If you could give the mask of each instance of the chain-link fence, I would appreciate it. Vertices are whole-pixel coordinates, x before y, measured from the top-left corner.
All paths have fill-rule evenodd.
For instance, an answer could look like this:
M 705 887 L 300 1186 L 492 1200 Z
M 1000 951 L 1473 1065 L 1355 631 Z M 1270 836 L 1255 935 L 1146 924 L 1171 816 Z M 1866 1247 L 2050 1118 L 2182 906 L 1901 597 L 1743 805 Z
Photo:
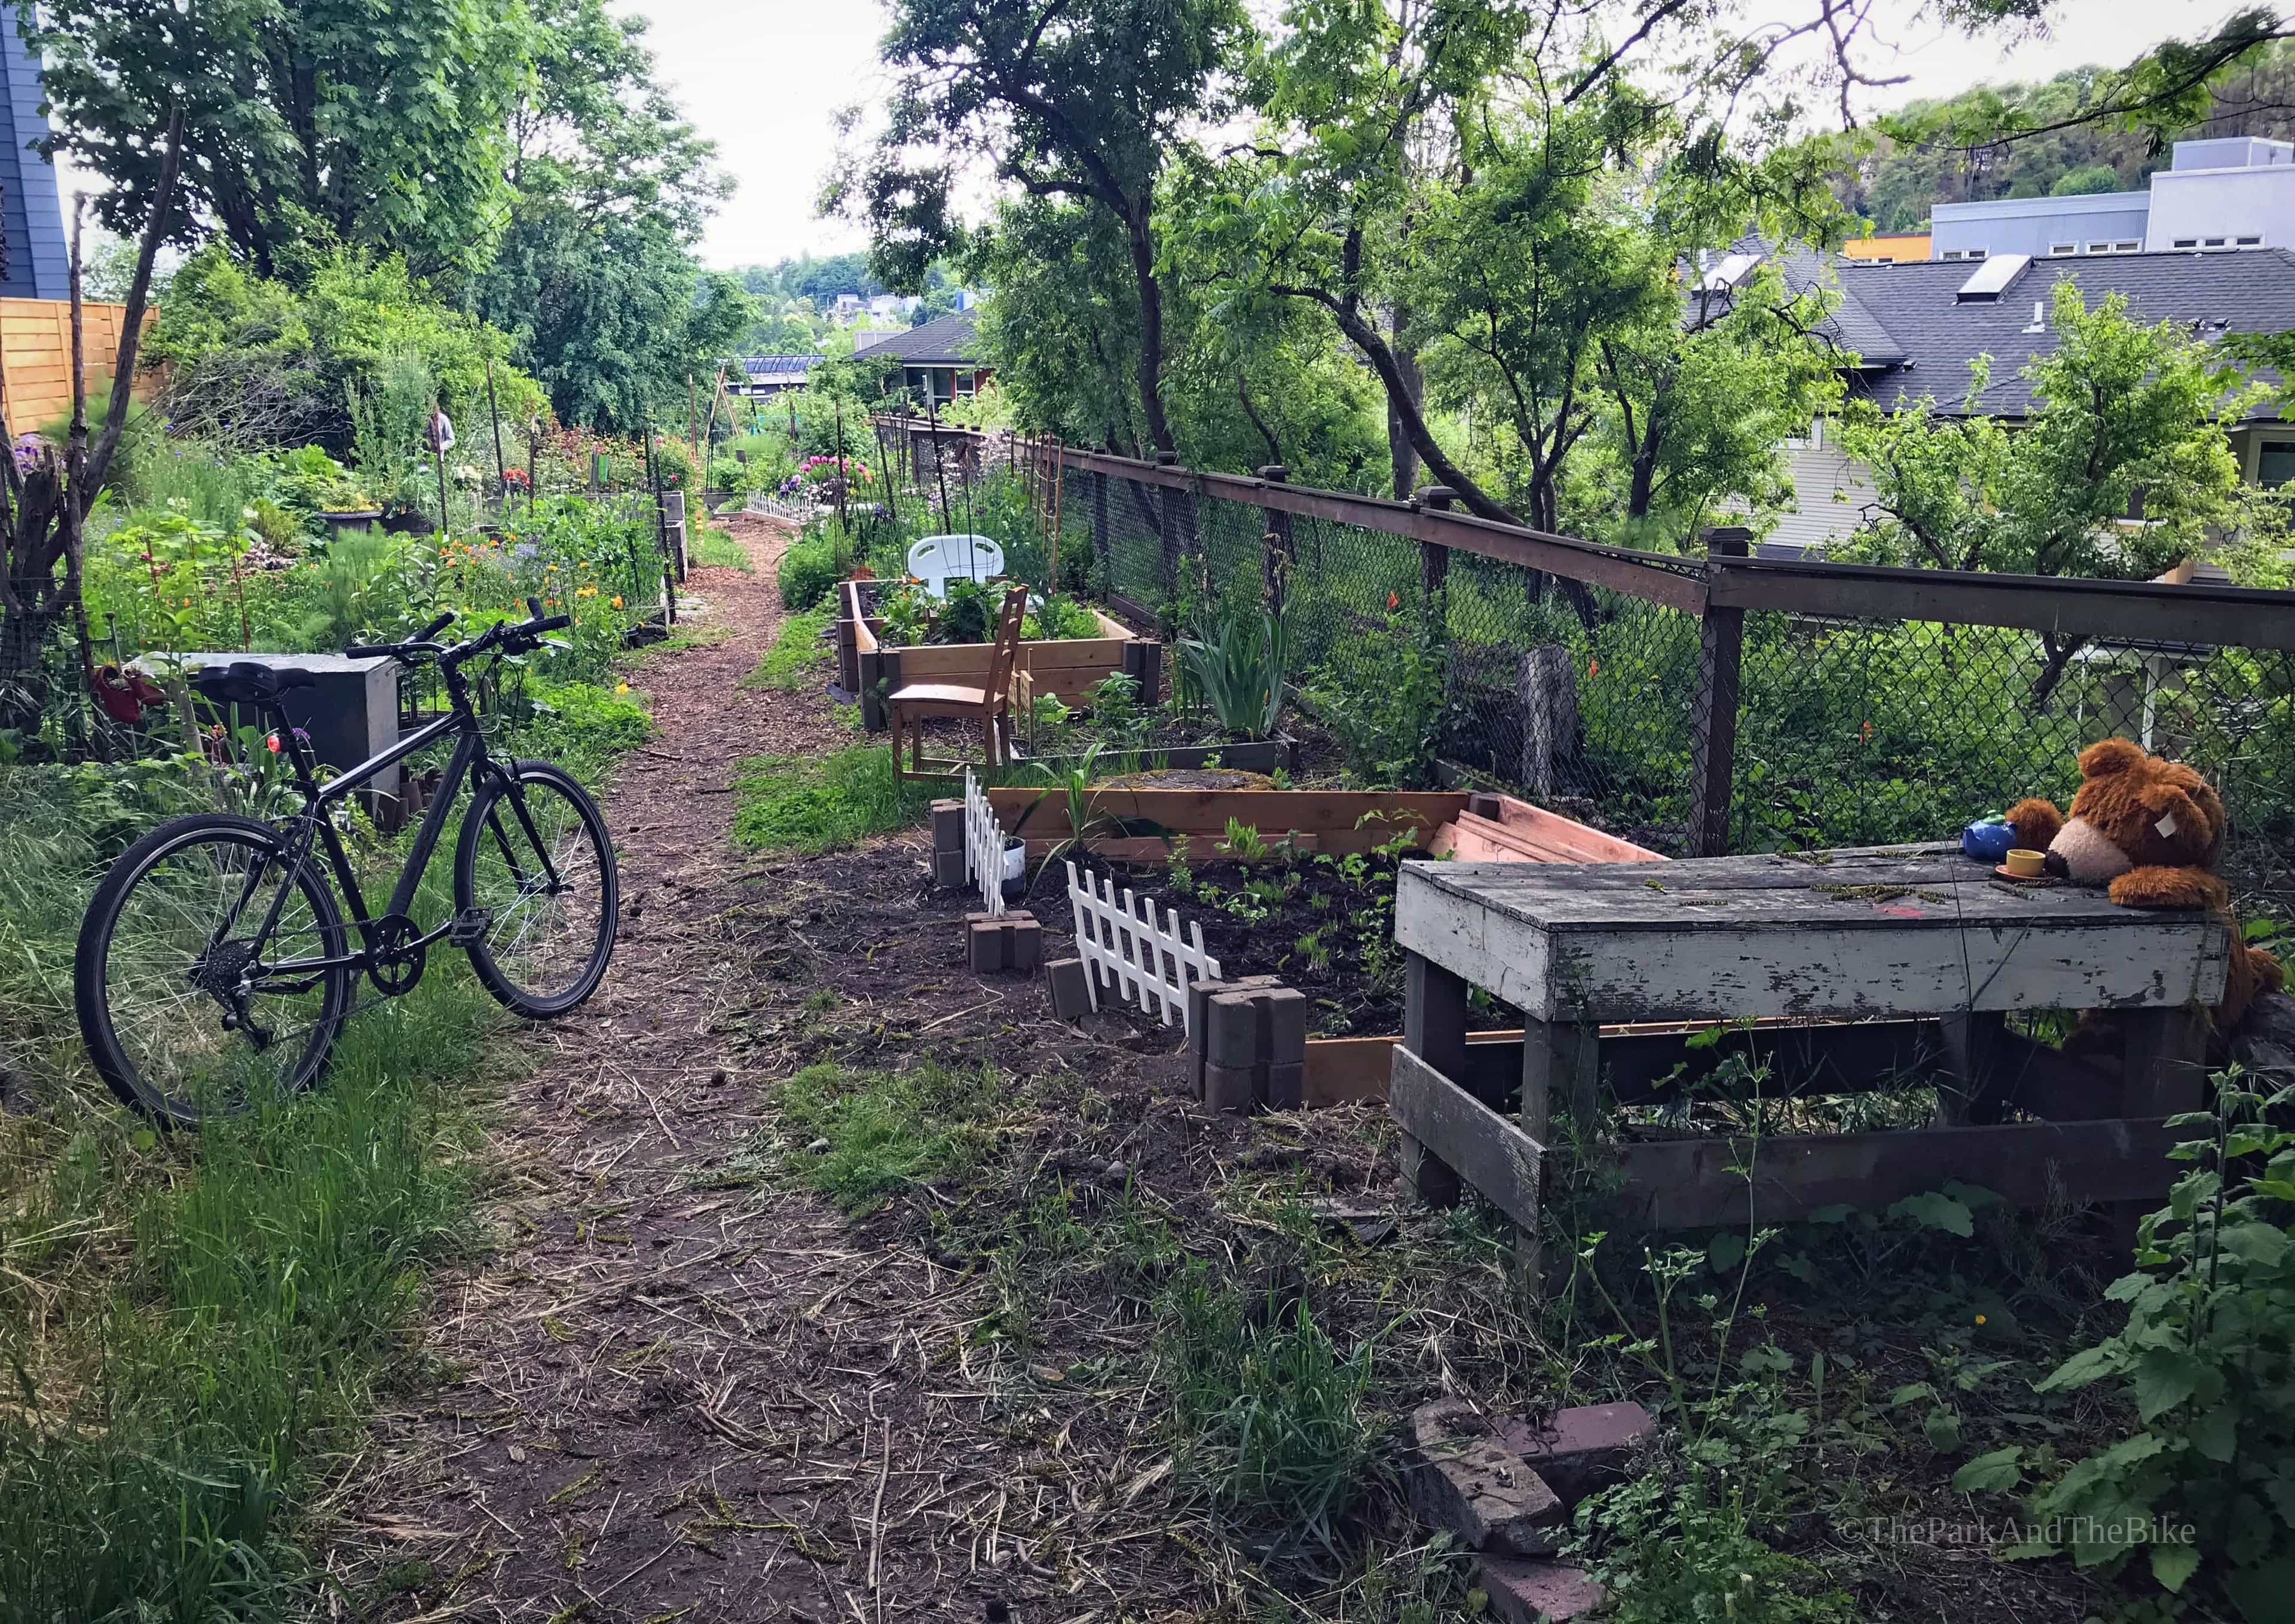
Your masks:
M 1942 838 L 1975 815 L 2038 795 L 2065 804 L 2078 786 L 2077 755 L 2088 742 L 2114 734 L 2193 766 L 2217 786 L 2232 820 L 2224 867 L 2242 891 L 2295 894 L 2295 652 L 2041 632 L 2009 627 L 1858 618 L 1833 620 L 1762 611 L 1746 616 L 1730 848 L 1744 851 Z
M 1942 575 L 1801 564 L 1793 583 L 1759 577 L 1742 610 L 1708 605 L 1709 583 L 1731 560 L 1636 554 L 1628 575 L 1600 567 L 1606 551 L 1494 526 L 1430 526 L 1424 509 L 1067 453 L 1062 551 L 1090 556 L 1090 586 L 1115 604 L 1180 627 L 1205 612 L 1279 600 L 1292 632 L 1292 671 L 1304 707 L 1367 766 L 1451 764 L 1663 851 L 1754 851 L 1952 838 L 1966 821 L 2031 794 L 2069 799 L 2082 746 L 2114 733 L 2194 766 L 2219 788 L 2233 820 L 2224 867 L 2240 890 L 2295 899 L 2295 599 L 2285 593 L 1984 578 L 2008 596 L 1969 602 L 2016 625 L 1757 605 L 1823 600 L 1840 578 L 1856 575 L 1862 603 L 1920 605 Z M 2173 640 L 2128 634 L 2127 624 L 2180 616 L 2204 634 Z M 1494 555 L 1507 535 L 1549 543 L 1532 564 Z M 1733 729 L 1711 730 L 1716 690 L 1736 695 Z M 1736 640 L 1735 681 L 1714 681 L 1711 657 Z M 1718 763 L 1701 773 L 1701 733 Z

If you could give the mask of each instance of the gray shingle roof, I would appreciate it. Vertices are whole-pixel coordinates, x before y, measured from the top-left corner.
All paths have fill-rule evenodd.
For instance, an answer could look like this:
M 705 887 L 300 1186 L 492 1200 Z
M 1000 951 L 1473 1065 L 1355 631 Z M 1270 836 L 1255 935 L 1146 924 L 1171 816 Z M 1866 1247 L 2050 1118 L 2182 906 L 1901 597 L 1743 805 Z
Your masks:
M 1845 295 L 1836 319 L 1843 340 L 1865 357 L 1858 388 L 1885 409 L 1932 396 L 1938 411 L 1957 415 L 1966 410 L 1971 361 L 1981 353 L 1991 355 L 1990 383 L 1974 404 L 1983 415 L 2021 417 L 2032 409 L 2031 384 L 2019 374 L 2030 357 L 2053 352 L 2056 332 L 2028 333 L 2036 303 L 2047 306 L 2058 282 L 2073 278 L 2091 306 L 2110 293 L 2125 295 L 2131 315 L 2150 323 L 2168 319 L 2223 331 L 2273 333 L 2295 330 L 2295 252 L 2271 249 L 2226 253 L 2176 252 L 2035 259 L 1996 302 L 1957 303 L 1956 294 L 1981 262 L 1932 261 L 1886 265 L 1836 263 L 1827 267 Z M 2275 420 L 2279 406 L 2266 403 L 2251 415 Z
M 914 365 L 952 365 L 978 364 L 981 360 L 976 345 L 976 310 L 968 310 L 946 315 L 900 333 L 887 335 L 879 341 L 856 347 L 855 358 L 894 360 Z

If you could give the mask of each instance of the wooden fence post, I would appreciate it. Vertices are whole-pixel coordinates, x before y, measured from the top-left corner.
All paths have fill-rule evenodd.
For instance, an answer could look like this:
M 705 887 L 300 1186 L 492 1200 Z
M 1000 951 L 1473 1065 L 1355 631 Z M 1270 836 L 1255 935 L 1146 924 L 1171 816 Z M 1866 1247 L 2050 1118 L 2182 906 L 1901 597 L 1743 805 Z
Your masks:
M 1709 606 L 1701 622 L 1698 693 L 1693 720 L 1693 778 L 1687 844 L 1690 856 L 1719 856 L 1728 852 L 1740 689 L 1744 612 L 1740 608 Z M 1712 526 L 1702 533 L 1707 547 L 1709 580 L 1731 559 L 1748 557 L 1752 532 L 1744 526 Z
M 1295 561 L 1292 514 L 1279 509 L 1263 509 L 1265 526 L 1262 540 L 1262 572 L 1264 598 L 1270 612 L 1278 616 L 1282 613 L 1286 583 Z M 1258 468 L 1258 477 L 1270 483 L 1288 483 L 1287 466 L 1277 462 Z
M 1423 600 L 1431 608 L 1435 599 L 1444 592 L 1450 562 L 1450 550 L 1442 543 L 1422 541 L 1419 544 L 1421 592 Z M 1414 499 L 1418 505 L 1435 511 L 1449 511 L 1454 507 L 1457 493 L 1449 486 L 1429 486 L 1419 489 Z

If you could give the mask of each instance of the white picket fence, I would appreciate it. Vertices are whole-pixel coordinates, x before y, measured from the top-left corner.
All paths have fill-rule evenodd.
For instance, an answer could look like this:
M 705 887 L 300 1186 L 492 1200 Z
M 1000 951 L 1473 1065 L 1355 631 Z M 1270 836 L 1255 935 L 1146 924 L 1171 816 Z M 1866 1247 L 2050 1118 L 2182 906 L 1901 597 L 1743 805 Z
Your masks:
M 969 881 L 979 890 L 984 911 L 992 918 L 1001 918 L 1006 910 L 1003 891 L 1005 836 L 993 807 L 974 773 L 968 768 L 965 776 L 964 806 L 965 826 L 964 846 Z
M 750 514 L 777 518 L 801 524 L 808 522 L 820 510 L 810 502 L 799 504 L 785 502 L 766 491 L 753 491 L 747 497 L 744 510 Z
M 1221 979 L 1221 965 L 1205 951 L 1199 923 L 1190 922 L 1183 928 L 1176 911 L 1167 910 L 1159 927 L 1155 902 L 1124 888 L 1119 904 L 1113 878 L 1103 877 L 1095 892 L 1092 875 L 1081 875 L 1072 860 L 1066 864 L 1078 955 L 1084 962 L 1091 1006 L 1098 1009 L 1102 979 L 1168 1026 L 1176 1017 L 1187 1028 L 1189 983 Z

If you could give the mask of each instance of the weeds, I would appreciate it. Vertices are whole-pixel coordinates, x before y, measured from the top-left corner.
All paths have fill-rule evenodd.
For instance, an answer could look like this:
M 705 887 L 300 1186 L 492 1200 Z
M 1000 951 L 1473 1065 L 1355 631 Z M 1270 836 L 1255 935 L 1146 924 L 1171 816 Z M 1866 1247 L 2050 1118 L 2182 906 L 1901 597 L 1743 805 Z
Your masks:
M 742 685 L 794 691 L 814 687 L 824 680 L 834 665 L 834 656 L 821 645 L 821 635 L 836 616 L 831 605 L 788 616 L 772 645 Z
M 856 745 L 824 756 L 761 755 L 743 761 L 735 786 L 738 800 L 733 826 L 735 842 L 747 847 L 817 853 L 849 845 L 868 836 L 902 828 L 921 819 L 934 793 L 928 786 L 898 776 L 891 751 L 883 746 Z
M 755 566 L 747 548 L 728 531 L 706 520 L 697 520 L 692 526 L 689 547 L 689 562 L 695 567 L 731 568 L 747 573 L 754 571 Z
M 984 1158 L 996 1138 L 996 1117 L 1009 1106 L 1009 1091 L 992 1068 L 956 1069 L 928 1063 L 898 1073 L 858 1073 L 833 1065 L 812 1065 L 788 1078 L 780 1091 L 780 1108 L 793 1138 L 806 1141 L 790 1149 L 787 1163 L 804 1184 L 827 1196 L 849 1214 L 870 1210 L 889 1196 L 935 1177 L 965 1171 Z
M 1336 1542 L 1339 1521 L 1358 1498 L 1373 1459 L 1375 1433 L 1364 1405 L 1372 1374 L 1372 1346 L 1368 1341 L 1344 1357 L 1301 1295 L 1286 1302 L 1278 1290 L 1239 1288 L 1197 1260 L 1179 1275 L 1167 1293 L 1158 1349 L 1167 1369 L 1172 1421 L 1191 1471 L 1220 1507 L 1261 1519 L 1329 1546 Z

